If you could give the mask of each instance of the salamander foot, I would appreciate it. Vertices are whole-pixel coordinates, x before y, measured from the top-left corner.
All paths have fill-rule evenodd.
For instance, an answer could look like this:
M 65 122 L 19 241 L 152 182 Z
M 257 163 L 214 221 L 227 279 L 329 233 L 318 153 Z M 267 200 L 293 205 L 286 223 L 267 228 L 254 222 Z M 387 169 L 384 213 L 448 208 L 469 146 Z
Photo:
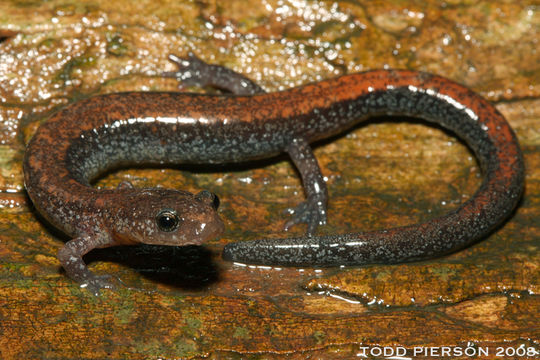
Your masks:
M 293 226 L 300 223 L 306 223 L 307 225 L 306 235 L 312 235 L 316 232 L 318 225 L 325 225 L 327 220 L 325 203 L 316 197 L 309 197 L 306 201 L 299 204 L 292 212 L 294 216 L 284 225 L 284 230 L 287 231 Z
M 161 76 L 175 78 L 181 82 L 180 88 L 191 87 L 211 87 L 226 91 L 238 95 L 250 95 L 264 93 L 262 88 L 245 76 L 225 67 L 206 63 L 200 59 L 190 51 L 185 59 L 172 54 L 169 55 L 169 60 L 177 65 L 179 71 L 173 72 L 165 72 Z
M 93 275 L 93 276 L 81 283 L 80 287 L 86 289 L 96 296 L 100 296 L 100 289 L 107 289 L 116 290 L 117 286 L 113 282 L 116 278 L 111 275 Z

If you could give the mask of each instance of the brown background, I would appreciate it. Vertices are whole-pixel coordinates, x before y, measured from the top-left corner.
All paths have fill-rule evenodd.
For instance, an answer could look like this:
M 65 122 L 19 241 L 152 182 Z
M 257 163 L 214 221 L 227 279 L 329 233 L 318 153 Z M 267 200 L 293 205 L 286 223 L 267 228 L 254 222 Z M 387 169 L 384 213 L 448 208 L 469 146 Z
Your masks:
M 205 1 L 25 1 L 0 1 L 0 245 L 0 354 L 2 359 L 222 359 L 346 359 L 358 356 L 362 346 L 471 346 L 491 349 L 488 358 L 495 358 L 495 347 L 539 347 L 540 183 L 540 73 L 538 48 L 540 13 L 533 1 L 302 1 L 269 0 Z M 208 62 L 224 65 L 248 75 L 270 92 L 347 73 L 385 67 L 430 71 L 463 83 L 494 102 L 515 129 L 525 154 L 527 173 L 526 195 L 514 216 L 488 239 L 453 255 L 431 261 L 401 265 L 319 269 L 245 267 L 220 260 L 223 244 L 267 236 L 280 238 L 287 216 L 282 212 L 303 199 L 301 183 L 286 157 L 249 166 L 219 168 L 133 169 L 115 172 L 99 180 L 96 186 L 113 187 L 126 178 L 138 186 L 163 186 L 192 190 L 208 189 L 220 195 L 227 232 L 203 248 L 135 247 L 95 251 L 86 258 L 95 272 L 116 274 L 125 284 L 116 292 L 106 291 L 99 297 L 92 297 L 63 275 L 55 254 L 66 238 L 40 222 L 25 198 L 21 168 L 24 145 L 52 111 L 83 96 L 127 90 L 175 90 L 175 80 L 159 78 L 159 72 L 174 70 L 166 58 L 169 53 L 184 55 L 191 50 Z M 330 195 L 329 224 L 320 231 L 329 234 L 414 223 L 447 212 L 472 195 L 479 182 L 479 170 L 471 153 L 452 135 L 418 122 L 375 120 L 315 149 L 328 183 Z

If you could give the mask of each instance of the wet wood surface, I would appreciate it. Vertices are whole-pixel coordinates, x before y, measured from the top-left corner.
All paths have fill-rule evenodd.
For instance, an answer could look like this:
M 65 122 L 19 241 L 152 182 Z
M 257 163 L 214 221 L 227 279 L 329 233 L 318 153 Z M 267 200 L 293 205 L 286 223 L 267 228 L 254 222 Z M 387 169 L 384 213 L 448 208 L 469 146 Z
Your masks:
M 538 317 L 540 312 L 540 102 L 539 7 L 532 2 L 438 1 L 234 1 L 0 1 L 0 359 L 319 359 L 384 358 L 378 351 L 407 351 L 406 358 L 468 358 L 458 349 L 473 351 L 483 359 L 495 359 L 500 347 L 509 358 L 526 358 L 540 349 Z M 127 179 L 139 187 L 157 185 L 194 191 L 206 189 L 219 194 L 222 204 L 220 212 L 227 226 L 226 234 L 202 247 L 126 247 L 94 251 L 85 258 L 94 272 L 118 275 L 122 283 L 117 291 L 104 291 L 100 297 L 91 296 L 65 276 L 55 255 L 66 237 L 40 220 L 25 195 L 21 167 L 25 143 L 53 111 L 87 96 L 129 90 L 176 90 L 176 81 L 158 76 L 174 69 L 166 54 L 186 55 L 190 50 L 208 62 L 225 65 L 253 79 L 270 92 L 344 74 L 378 68 L 404 68 L 433 72 L 469 86 L 493 102 L 515 129 L 526 159 L 526 194 L 512 218 L 486 239 L 455 254 L 425 262 L 325 269 L 254 267 L 224 262 L 219 255 L 225 243 L 268 237 L 282 237 L 288 209 L 304 199 L 300 180 L 286 156 L 252 164 L 211 168 L 194 167 L 125 169 L 103 176 L 94 186 L 112 187 Z M 470 151 L 451 134 L 411 119 L 379 118 L 316 147 L 315 152 L 327 181 L 330 195 L 329 224 L 319 232 L 329 234 L 410 224 L 446 213 L 474 194 L 482 175 Z M 302 226 L 292 229 L 292 235 L 302 234 Z M 210 88 L 185 91 L 212 92 Z

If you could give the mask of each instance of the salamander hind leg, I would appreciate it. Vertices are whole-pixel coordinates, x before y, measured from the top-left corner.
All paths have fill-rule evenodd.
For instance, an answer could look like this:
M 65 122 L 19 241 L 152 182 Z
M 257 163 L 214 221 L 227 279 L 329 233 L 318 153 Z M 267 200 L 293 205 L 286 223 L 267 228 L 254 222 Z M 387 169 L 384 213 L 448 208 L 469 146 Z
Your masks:
M 104 243 L 99 236 L 90 236 L 86 235 L 74 239 L 67 242 L 58 252 L 58 257 L 68 276 L 79 283 L 82 288 L 86 288 L 93 294 L 97 296 L 102 288 L 109 289 L 114 289 L 115 287 L 111 281 L 114 277 L 107 275 L 96 275 L 88 269 L 82 258 L 82 256 L 91 250 L 98 247 L 103 247 Z
M 250 95 L 263 93 L 265 92 L 262 88 L 245 76 L 225 67 L 206 63 L 190 52 L 186 58 L 180 58 L 173 54 L 169 55 L 169 60 L 177 65 L 179 71 L 173 72 L 166 72 L 161 75 L 168 77 L 173 77 L 177 79 L 181 82 L 181 87 L 195 86 L 200 87 L 211 87 L 227 91 L 237 95 Z
M 305 139 L 301 138 L 295 138 L 288 146 L 287 151 L 293 161 L 301 176 L 306 196 L 306 201 L 297 206 L 293 213 L 293 218 L 288 221 L 285 226 L 286 231 L 292 226 L 301 223 L 307 223 L 307 234 L 311 235 L 315 233 L 318 226 L 326 224 L 327 218 L 327 203 L 328 195 L 326 185 L 316 158 L 313 153 L 311 148 Z

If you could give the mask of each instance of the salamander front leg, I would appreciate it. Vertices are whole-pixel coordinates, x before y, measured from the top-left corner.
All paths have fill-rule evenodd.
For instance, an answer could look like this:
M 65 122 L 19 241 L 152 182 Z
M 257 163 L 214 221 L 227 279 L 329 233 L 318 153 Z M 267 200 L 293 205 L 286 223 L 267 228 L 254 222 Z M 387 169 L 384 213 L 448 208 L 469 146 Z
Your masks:
M 193 86 L 204 87 L 208 86 L 230 92 L 237 95 L 252 95 L 266 92 L 262 88 L 245 76 L 227 68 L 219 65 L 208 64 L 203 61 L 190 52 L 187 58 L 180 58 L 173 54 L 169 55 L 169 60 L 178 65 L 178 71 L 174 72 L 165 72 L 162 76 L 169 77 L 173 77 L 179 80 L 183 86 Z
M 98 296 L 101 288 L 113 289 L 114 285 L 109 281 L 113 276 L 107 275 L 97 276 L 88 269 L 82 258 L 82 256 L 97 247 L 103 247 L 103 241 L 99 241 L 97 237 L 85 235 L 69 241 L 59 250 L 58 257 L 68 276 L 79 283 L 82 288 L 86 288 L 95 295 Z
M 307 200 L 300 204 L 294 211 L 293 218 L 288 221 L 285 226 L 286 231 L 292 226 L 299 223 L 307 223 L 307 234 L 311 235 L 316 232 L 317 226 L 326 224 L 326 212 L 328 196 L 326 184 L 320 170 L 317 160 L 314 155 L 311 148 L 305 139 L 301 138 L 295 138 L 288 147 L 287 151 L 301 175 L 302 180 Z

